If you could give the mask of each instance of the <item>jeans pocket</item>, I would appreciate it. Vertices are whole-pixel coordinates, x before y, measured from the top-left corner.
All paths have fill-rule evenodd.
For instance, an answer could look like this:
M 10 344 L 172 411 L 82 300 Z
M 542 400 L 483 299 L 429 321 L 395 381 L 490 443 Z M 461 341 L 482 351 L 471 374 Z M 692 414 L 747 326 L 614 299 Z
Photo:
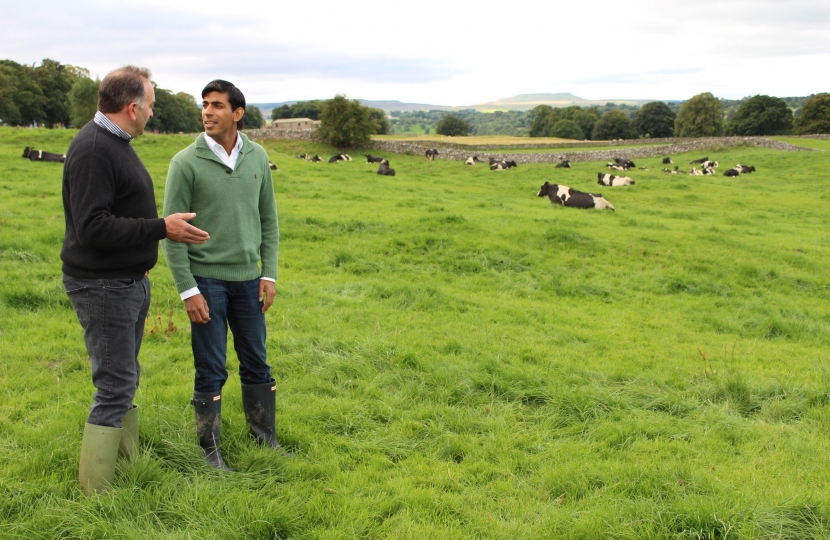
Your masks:
M 138 282 L 132 279 L 126 278 L 120 279 L 107 279 L 104 288 L 112 290 L 128 289 L 134 286 Z

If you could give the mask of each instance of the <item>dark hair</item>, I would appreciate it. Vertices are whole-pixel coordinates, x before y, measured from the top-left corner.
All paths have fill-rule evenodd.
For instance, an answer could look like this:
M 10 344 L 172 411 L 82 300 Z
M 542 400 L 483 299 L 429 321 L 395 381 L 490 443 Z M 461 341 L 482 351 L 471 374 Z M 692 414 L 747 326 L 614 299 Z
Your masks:
M 137 67 L 132 65 L 128 65 L 117 69 L 106 75 L 100 85 L 97 108 L 103 113 L 118 113 L 126 106 L 133 102 L 137 102 L 140 106 L 144 106 L 145 90 L 145 80 L 150 80 L 151 72 L 146 68 Z
M 215 92 L 226 94 L 233 112 L 240 107 L 244 110 L 246 106 L 245 98 L 242 92 L 230 82 L 217 79 L 208 83 L 202 91 L 201 96 L 203 99 L 208 93 Z M 237 122 L 237 129 L 243 129 L 244 123 L 244 117 Z

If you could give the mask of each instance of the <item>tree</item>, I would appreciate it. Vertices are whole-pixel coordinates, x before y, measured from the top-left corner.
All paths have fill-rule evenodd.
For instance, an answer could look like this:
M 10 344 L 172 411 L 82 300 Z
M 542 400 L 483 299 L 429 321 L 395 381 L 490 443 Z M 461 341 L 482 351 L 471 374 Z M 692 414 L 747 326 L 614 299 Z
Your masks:
M 604 114 L 595 125 L 591 139 L 598 140 L 625 139 L 633 138 L 633 129 L 631 120 L 626 113 L 620 110 L 613 110 Z
M 675 137 L 704 137 L 721 136 L 723 132 L 723 108 L 721 102 L 711 94 L 707 92 L 695 96 L 682 104 L 675 123 Z
M 584 139 L 591 139 L 596 122 L 601 118 L 597 107 L 590 107 L 592 108 L 583 109 L 576 113 L 572 118 L 580 127 L 584 135 Z
M 551 136 L 566 139 L 571 139 L 580 140 L 584 139 L 584 133 L 580 127 L 574 120 L 564 119 L 557 122 L 553 127 L 550 134 Z
M 530 124 L 529 135 L 532 137 L 544 137 L 548 136 L 554 123 L 551 122 L 553 112 L 553 108 L 547 105 L 539 105 L 530 110 Z
M 632 124 L 637 135 L 641 137 L 657 138 L 672 137 L 674 133 L 674 127 L 676 118 L 676 114 L 663 102 L 658 101 L 645 104 L 636 114 Z
M 69 93 L 70 115 L 70 122 L 74 127 L 79 128 L 89 122 L 94 116 L 97 110 L 97 103 L 100 81 L 94 81 L 89 78 L 80 78 L 75 83 Z
M 385 112 L 383 110 L 374 108 L 369 108 L 369 118 L 375 125 L 374 134 L 388 134 L 390 129 L 390 124 Z
M 147 123 L 147 130 L 171 133 L 200 131 L 202 127 L 199 109 L 193 97 L 185 93 L 173 94 L 170 90 L 155 88 L 155 98 L 154 115 Z
M 793 128 L 793 133 L 798 135 L 811 134 L 830 133 L 830 93 L 819 93 L 809 99 L 801 111 L 801 114 L 795 118 Z
M 369 108 L 363 106 L 356 100 L 349 100 L 345 95 L 339 94 L 333 98 L 322 102 L 321 124 L 317 132 L 325 142 L 340 148 L 356 147 L 368 142 L 375 126 L 369 117 Z
M 45 115 L 45 123 L 50 128 L 58 124 L 66 125 L 70 124 L 70 109 L 68 95 L 74 83 L 74 79 L 59 62 L 49 59 L 43 59 L 40 66 L 31 69 L 31 77 L 40 88 L 43 95 L 42 108 Z
M 243 117 L 244 129 L 256 129 L 260 128 L 265 124 L 265 120 L 259 107 L 249 106 L 245 108 L 245 113 Z
M 446 114 L 441 119 L 436 126 L 436 133 L 447 136 L 466 136 L 468 133 L 470 128 L 466 121 L 458 116 Z
M 13 98 L 12 103 L 5 107 L 14 113 L 14 118 L 6 121 L 11 125 L 20 125 L 27 126 L 35 123 L 42 124 L 46 123 L 46 114 L 44 110 L 45 99 L 39 85 L 33 80 L 32 75 L 33 68 L 24 66 L 10 60 L 0 60 L 0 70 L 8 77 L 7 83 Z
M 312 100 L 308 101 L 301 101 L 294 104 L 290 107 L 291 115 L 289 118 L 308 118 L 312 120 L 320 120 L 322 115 L 323 109 L 322 110 L 323 103 L 319 100 Z
M 289 105 L 285 104 L 280 107 L 276 107 L 272 109 L 271 118 L 272 120 L 285 119 L 290 118 L 291 112 Z
M 743 102 L 738 108 L 731 120 L 727 123 L 726 132 L 730 135 L 756 136 L 769 135 L 782 135 L 789 134 L 792 129 L 793 119 L 793 113 L 785 101 L 779 98 L 762 95 L 756 95 Z

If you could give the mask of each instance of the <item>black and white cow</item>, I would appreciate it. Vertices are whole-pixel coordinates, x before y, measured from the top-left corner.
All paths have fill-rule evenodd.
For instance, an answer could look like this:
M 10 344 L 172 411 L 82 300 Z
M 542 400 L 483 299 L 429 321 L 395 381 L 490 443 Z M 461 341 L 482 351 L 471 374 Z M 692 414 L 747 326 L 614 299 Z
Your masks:
M 702 164 L 707 161 L 709 160 L 708 156 L 703 158 L 689 162 L 689 164 Z
M 279 170 L 277 165 L 274 163 L 270 161 L 269 162 L 269 168 L 272 170 Z
M 384 158 L 377 156 L 373 156 L 370 154 L 366 154 L 367 159 L 367 163 L 380 163 L 382 162 Z
M 605 186 L 612 187 L 626 186 L 635 184 L 634 180 L 629 177 L 621 176 L 616 176 L 602 173 L 598 173 L 598 184 Z
M 315 154 L 314 156 L 308 159 L 309 161 L 314 162 L 321 162 L 322 160 L 319 156 Z
M 389 167 L 389 162 L 385 159 L 381 159 L 379 169 L 377 170 L 377 174 L 389 176 L 395 176 L 395 170 Z
M 32 161 L 55 162 L 64 163 L 66 158 L 65 154 L 59 154 L 46 152 L 32 148 L 26 147 L 23 157 L 27 157 Z
M 740 175 L 740 171 L 736 169 L 729 169 L 724 172 L 724 176 L 732 177 L 736 177 Z
M 685 171 L 681 171 L 677 165 L 673 170 L 666 168 L 662 169 L 664 173 L 673 174 L 685 174 Z
M 351 157 L 346 154 L 341 153 L 331 157 L 329 160 L 329 163 L 334 163 L 338 161 L 351 161 Z
M 427 160 L 432 161 L 434 160 L 435 156 L 439 155 L 439 153 L 437 149 L 427 149 L 425 152 L 425 156 Z
M 572 168 L 570 164 L 569 160 L 562 160 L 554 167 L 557 168 Z
M 664 157 L 662 161 L 662 164 L 673 164 L 673 162 L 670 157 Z
M 299 159 L 308 160 L 310 159 L 310 156 L 306 153 L 303 154 L 295 156 Z
M 629 167 L 611 162 L 606 163 L 606 167 L 614 170 L 621 171 L 627 171 Z
M 757 170 L 754 166 L 747 166 L 739 164 L 734 167 L 734 169 L 744 174 L 754 172 Z
M 473 156 L 467 158 L 464 163 L 466 165 L 474 166 L 478 161 L 477 156 Z
M 718 167 L 719 165 L 717 161 L 712 161 L 706 160 L 708 161 L 704 161 L 701 165 L 703 169 L 714 169 Z
M 634 162 L 625 158 L 614 158 L 614 162 L 618 165 L 625 167 L 628 169 L 632 168 L 636 168 L 636 166 Z
M 490 164 L 490 170 L 506 170 L 514 167 L 518 167 L 515 161 L 511 160 L 512 161 L 507 161 L 501 160 L 503 161 L 495 161 Z
M 614 210 L 613 206 L 599 194 L 594 194 L 577 191 L 567 186 L 552 184 L 546 181 L 537 194 L 537 197 L 548 197 L 552 204 L 559 204 L 566 207 L 607 209 Z

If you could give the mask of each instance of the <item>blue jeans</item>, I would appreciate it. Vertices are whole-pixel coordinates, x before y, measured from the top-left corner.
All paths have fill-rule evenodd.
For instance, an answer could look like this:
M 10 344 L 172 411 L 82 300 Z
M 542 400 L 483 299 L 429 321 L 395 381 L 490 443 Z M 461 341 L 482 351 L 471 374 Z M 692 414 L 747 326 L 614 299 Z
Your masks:
M 130 409 L 139 383 L 140 371 L 138 356 L 143 336 L 145 323 L 150 303 L 150 285 L 147 276 L 138 281 L 126 278 L 110 279 L 79 279 L 63 274 L 63 281 L 66 292 L 82 327 L 85 344 L 90 360 L 93 386 L 97 387 L 86 423 L 118 428 L 125 413 Z
M 231 329 L 234 339 L 234 346 L 239 362 L 239 373 L 241 382 L 248 385 L 269 383 L 273 380 L 267 363 L 265 342 L 266 336 L 265 317 L 261 310 L 263 305 L 259 300 L 259 279 L 237 282 L 198 277 L 196 281 L 200 292 L 204 297 L 208 305 L 210 321 L 206 324 L 191 323 L 192 347 L 196 374 L 194 388 L 196 392 L 212 393 L 219 392 L 228 378 L 226 367 L 227 339 L 227 328 Z

